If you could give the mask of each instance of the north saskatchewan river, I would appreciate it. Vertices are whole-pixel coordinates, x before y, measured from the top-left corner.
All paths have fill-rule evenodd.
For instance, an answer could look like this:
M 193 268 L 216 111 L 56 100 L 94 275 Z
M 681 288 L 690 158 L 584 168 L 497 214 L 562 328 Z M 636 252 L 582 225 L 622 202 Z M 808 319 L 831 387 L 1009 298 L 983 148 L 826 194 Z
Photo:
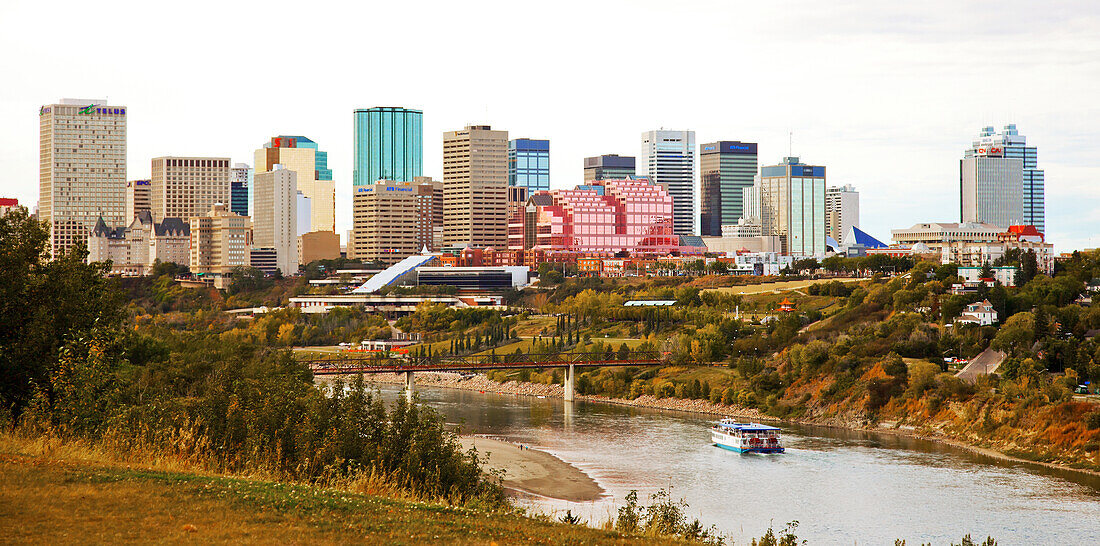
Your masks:
M 737 545 L 761 536 L 771 522 L 778 531 L 789 520 L 799 520 L 798 536 L 812 544 L 892 545 L 897 537 L 913 543 L 947 544 L 969 532 L 976 540 L 992 534 L 1000 545 L 1069 544 L 1100 545 L 1100 478 L 1028 465 L 1007 463 L 941 444 L 891 435 L 781 424 L 787 453 L 780 455 L 741 455 L 715 447 L 709 442 L 708 417 L 694 414 L 580 402 L 567 405 L 561 400 L 436 388 L 417 389 L 420 399 L 443 414 L 448 423 L 460 425 L 462 434 L 485 434 L 547 451 L 587 473 L 607 491 L 605 498 L 584 504 L 543 498 L 522 502 L 533 511 L 564 513 L 567 509 L 595 523 L 609 518 L 633 488 L 643 503 L 659 488 L 671 488 L 672 496 L 688 502 L 688 516 L 716 526 Z M 398 386 L 379 386 L 386 400 L 398 396 Z

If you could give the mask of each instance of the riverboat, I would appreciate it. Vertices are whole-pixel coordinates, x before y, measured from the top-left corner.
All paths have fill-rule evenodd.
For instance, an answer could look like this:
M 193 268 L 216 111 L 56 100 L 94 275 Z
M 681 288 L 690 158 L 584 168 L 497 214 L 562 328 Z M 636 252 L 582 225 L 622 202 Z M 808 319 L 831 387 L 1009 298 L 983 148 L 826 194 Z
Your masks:
M 725 418 L 719 421 L 711 427 L 712 441 L 719 447 L 740 453 L 781 453 L 785 451 L 780 442 L 780 428 L 754 423 L 739 423 L 732 419 Z

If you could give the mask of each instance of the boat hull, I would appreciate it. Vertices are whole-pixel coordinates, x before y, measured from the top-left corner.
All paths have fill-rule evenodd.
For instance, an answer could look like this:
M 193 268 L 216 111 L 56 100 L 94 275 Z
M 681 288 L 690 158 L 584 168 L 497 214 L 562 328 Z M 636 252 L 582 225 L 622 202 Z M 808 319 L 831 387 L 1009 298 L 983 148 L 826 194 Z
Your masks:
M 781 446 L 739 446 L 735 438 L 719 433 L 712 433 L 712 440 L 714 445 L 727 450 L 739 453 L 762 453 L 766 454 L 775 453 L 784 453 L 785 449 Z

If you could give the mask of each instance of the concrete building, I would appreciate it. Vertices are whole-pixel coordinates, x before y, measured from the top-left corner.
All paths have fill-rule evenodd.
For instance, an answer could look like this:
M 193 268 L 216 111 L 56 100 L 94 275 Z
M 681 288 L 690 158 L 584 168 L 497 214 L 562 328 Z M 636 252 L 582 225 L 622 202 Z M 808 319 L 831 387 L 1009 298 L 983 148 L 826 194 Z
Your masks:
M 992 126 L 984 127 L 980 132 L 979 136 L 964 153 L 964 158 L 985 157 L 996 157 L 995 149 L 999 149 L 1003 158 L 1021 160 L 1021 198 L 1022 218 L 1019 225 L 1034 225 L 1039 232 L 1045 232 L 1045 172 L 1037 167 L 1037 147 L 1027 146 L 1026 137 L 1019 134 L 1015 124 L 1007 124 L 1001 132 L 996 132 Z M 1005 187 L 1014 185 L 1013 181 L 1005 181 Z M 1017 224 L 1009 223 L 1004 226 Z
M 439 251 L 442 247 L 441 241 L 436 241 L 436 234 L 443 225 L 443 183 L 433 180 L 429 177 L 416 177 L 413 182 L 416 188 L 416 205 L 417 209 L 416 226 L 416 243 L 419 249 L 426 248 L 430 251 Z
M 233 214 L 225 204 L 214 204 L 207 214 L 190 218 L 190 268 L 192 273 L 222 275 L 230 273 L 235 267 L 246 267 L 250 265 L 250 249 L 252 245 L 250 217 Z
M 779 235 L 783 243 L 783 253 L 798 256 L 819 256 L 825 254 L 825 202 L 826 172 L 824 166 L 814 166 L 801 163 L 797 157 L 787 157 L 778 165 L 763 167 L 761 171 L 760 210 L 763 235 Z
M 125 215 L 125 199 L 127 175 L 127 108 L 123 106 L 108 106 L 104 100 L 62 99 L 57 104 L 40 106 L 40 188 L 38 218 L 48 224 L 51 257 L 67 251 L 77 242 L 86 241 L 90 231 L 101 217 L 110 225 L 125 225 L 128 221 Z
M 508 168 L 508 131 L 491 130 L 489 125 L 476 125 L 444 133 L 443 152 L 444 212 L 445 244 L 450 245 L 502 248 L 506 247 Z
M 295 236 L 299 237 L 304 234 L 310 232 L 311 222 L 312 217 L 311 212 L 312 206 L 311 201 L 301 190 L 297 190 L 296 193 L 295 203 L 297 232 Z
M 10 212 L 14 210 L 20 206 L 17 198 L 0 198 L 0 217 L 7 215 Z
M 422 250 L 422 241 L 418 226 L 419 214 L 422 205 L 418 197 L 420 185 L 408 182 L 378 181 L 373 184 L 355 186 L 353 205 L 353 231 L 352 240 L 349 244 L 349 258 L 370 261 L 377 260 L 387 264 L 393 264 Z
M 752 188 L 758 169 L 757 144 L 737 141 L 719 141 L 699 145 L 701 193 L 700 234 L 704 236 L 721 236 L 722 226 L 736 224 L 739 219 L 745 216 L 744 190 Z
M 274 170 L 256 174 L 254 178 L 255 214 L 252 218 L 253 222 L 252 247 L 258 249 L 271 249 L 275 251 L 276 259 L 276 266 L 284 276 L 297 274 L 299 264 L 297 251 L 299 234 L 297 207 L 298 201 L 297 172 L 275 164 Z
M 319 231 L 306 233 L 298 237 L 298 254 L 300 263 L 304 265 L 319 260 L 332 260 L 340 257 L 340 236 L 334 232 Z
M 695 135 L 694 131 L 652 130 L 641 134 L 642 174 L 648 176 L 653 183 L 663 186 L 672 197 L 674 210 L 674 233 L 678 235 L 692 235 L 695 231 Z
M 509 141 L 508 160 L 508 182 L 510 187 L 525 187 L 531 192 L 542 190 L 549 190 L 550 162 L 549 156 L 550 152 L 549 140 L 540 140 L 524 138 Z
M 607 154 L 599 156 L 584 158 L 584 181 L 596 181 L 608 179 L 625 179 L 636 176 L 636 158 L 631 156 L 620 156 L 616 154 Z
M 422 111 L 400 107 L 375 107 L 367 109 L 355 109 L 354 114 L 354 159 L 353 186 L 369 185 L 381 180 L 411 181 L 422 174 L 423 137 L 422 132 Z
M 230 158 L 202 157 L 159 157 L 152 160 L 150 185 L 151 195 L 151 208 L 154 222 L 166 218 L 190 218 L 204 214 L 215 204 L 220 203 L 229 204 L 231 196 L 229 177 Z
M 859 194 L 851 184 L 842 186 L 826 187 L 826 234 L 839 243 L 853 227 L 859 229 Z
M 247 163 L 235 163 L 230 169 L 230 210 L 235 213 L 242 216 L 248 216 L 251 210 L 253 197 L 252 192 L 252 186 L 253 170 Z
M 260 149 L 255 152 L 255 168 L 254 179 L 262 173 L 274 171 L 276 164 L 296 173 L 297 189 L 310 199 L 311 209 L 311 219 L 309 227 L 304 231 L 335 231 L 335 190 L 332 172 L 328 167 L 327 152 L 319 150 L 317 143 L 303 136 L 291 136 L 281 135 L 273 138 Z
M 125 219 L 129 221 L 135 218 L 142 212 L 151 212 L 151 181 L 147 179 L 145 180 L 132 180 L 127 182 L 126 193 L 126 206 Z
M 893 240 L 897 245 L 910 246 L 919 243 L 926 245 L 930 250 L 939 251 L 945 243 L 954 242 L 996 242 L 999 235 L 1005 231 L 996 225 L 977 223 L 919 223 L 907 229 L 899 229 L 891 230 Z
M 179 218 L 168 218 L 155 224 L 149 211 L 142 211 L 125 227 L 111 228 L 101 218 L 88 236 L 88 263 L 111 261 L 110 275 L 138 276 L 149 274 L 156 262 L 170 262 L 189 268 L 190 225 Z

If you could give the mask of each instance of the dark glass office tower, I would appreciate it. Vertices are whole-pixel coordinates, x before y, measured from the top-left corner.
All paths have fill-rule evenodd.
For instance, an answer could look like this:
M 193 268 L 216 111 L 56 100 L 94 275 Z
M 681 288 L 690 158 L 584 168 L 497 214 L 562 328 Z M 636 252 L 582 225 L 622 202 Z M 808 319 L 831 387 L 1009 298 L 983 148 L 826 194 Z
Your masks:
M 700 231 L 702 236 L 722 236 L 721 226 L 735 224 L 744 214 L 743 189 L 752 187 L 758 164 L 757 151 L 757 144 L 737 141 L 719 141 L 700 145 L 701 197 L 701 208 Z

